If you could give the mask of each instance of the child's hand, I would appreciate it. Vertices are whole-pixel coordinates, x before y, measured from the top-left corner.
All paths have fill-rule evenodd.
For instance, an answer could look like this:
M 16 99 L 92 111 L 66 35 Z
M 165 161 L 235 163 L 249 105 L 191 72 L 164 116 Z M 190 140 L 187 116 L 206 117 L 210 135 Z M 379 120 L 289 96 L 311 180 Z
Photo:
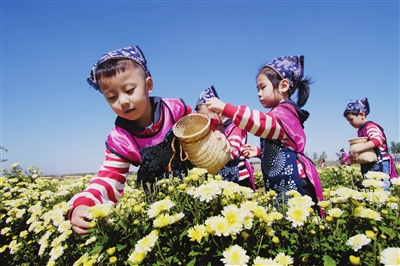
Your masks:
M 218 126 L 214 132 L 216 137 L 221 141 L 221 147 L 225 152 L 229 152 L 230 153 L 232 148 L 231 147 L 230 143 L 226 137 L 223 130 L 222 126 Z
M 222 113 L 222 111 L 224 108 L 226 104 L 219 99 L 217 98 L 211 98 L 206 100 L 206 105 L 209 110 L 214 111 L 218 113 Z
M 72 213 L 71 218 L 72 229 L 78 234 L 81 235 L 89 234 L 90 233 L 88 230 L 90 227 L 90 223 L 86 217 L 86 212 L 89 207 L 90 206 L 80 205 L 75 208 Z
M 253 158 L 258 157 L 258 147 L 252 144 L 245 144 L 243 147 L 243 153 L 241 154 L 247 158 Z

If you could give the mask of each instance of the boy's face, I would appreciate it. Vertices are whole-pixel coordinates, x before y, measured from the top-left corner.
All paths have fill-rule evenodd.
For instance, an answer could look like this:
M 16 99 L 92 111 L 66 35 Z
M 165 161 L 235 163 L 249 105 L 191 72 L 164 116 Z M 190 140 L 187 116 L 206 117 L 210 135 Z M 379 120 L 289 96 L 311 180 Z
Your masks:
M 356 115 L 352 114 L 348 114 L 346 115 L 346 119 L 350 124 L 352 126 L 357 129 L 361 127 L 364 123 L 365 121 L 365 117 L 364 113 L 361 112 L 360 114 Z
M 137 125 L 144 127 L 149 126 L 152 122 L 152 114 L 151 105 L 149 99 L 149 95 L 152 91 L 153 84 L 151 77 L 145 78 L 143 70 L 140 68 L 129 68 L 123 72 L 119 73 L 112 77 L 108 78 L 103 78 L 98 81 L 99 86 L 106 100 L 114 112 L 119 116 L 128 120 L 136 121 Z

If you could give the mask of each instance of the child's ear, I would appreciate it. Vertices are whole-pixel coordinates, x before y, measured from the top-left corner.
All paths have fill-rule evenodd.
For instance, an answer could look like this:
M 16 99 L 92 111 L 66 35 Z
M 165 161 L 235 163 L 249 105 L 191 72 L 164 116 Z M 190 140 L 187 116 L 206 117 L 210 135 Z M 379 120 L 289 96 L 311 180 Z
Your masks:
M 146 88 L 149 94 L 152 92 L 153 88 L 153 82 L 151 77 L 147 77 L 146 80 Z
M 289 90 L 290 84 L 288 80 L 289 79 L 284 79 L 282 80 L 281 80 L 279 84 L 279 88 L 280 88 L 282 92 L 287 92 Z

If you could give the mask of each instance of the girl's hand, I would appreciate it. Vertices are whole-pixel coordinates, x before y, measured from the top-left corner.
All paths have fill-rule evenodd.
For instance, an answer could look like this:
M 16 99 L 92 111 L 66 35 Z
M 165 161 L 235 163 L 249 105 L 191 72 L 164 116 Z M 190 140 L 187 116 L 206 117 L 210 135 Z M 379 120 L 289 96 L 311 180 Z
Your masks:
M 226 104 L 219 99 L 217 98 L 211 98 L 206 100 L 206 105 L 209 110 L 214 111 L 218 113 L 222 113 L 222 111 L 224 108 Z
M 89 206 L 84 205 L 80 205 L 75 208 L 72 213 L 71 218 L 72 229 L 79 235 L 84 235 L 89 234 L 91 233 L 87 230 L 90 229 L 90 223 L 86 217 L 86 212 L 89 207 Z
M 252 144 L 245 144 L 243 147 L 243 153 L 241 154 L 247 158 L 253 158 L 258 157 L 258 147 Z
M 221 141 L 221 146 L 222 150 L 223 150 L 228 153 L 231 153 L 231 148 L 232 150 L 230 143 L 223 132 L 224 132 L 222 126 L 218 126 L 214 132 L 216 137 Z M 222 128 L 222 132 L 221 130 Z

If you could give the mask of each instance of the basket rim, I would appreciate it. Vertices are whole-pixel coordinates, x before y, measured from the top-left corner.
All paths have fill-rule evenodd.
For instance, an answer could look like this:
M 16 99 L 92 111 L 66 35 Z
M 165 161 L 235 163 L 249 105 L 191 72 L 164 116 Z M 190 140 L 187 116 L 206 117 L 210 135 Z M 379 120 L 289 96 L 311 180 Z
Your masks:
M 184 136 L 178 136 L 179 139 L 190 139 L 203 134 L 205 130 L 210 130 L 210 126 L 211 120 L 209 116 L 203 114 L 195 113 L 190 113 L 192 114 L 188 114 L 188 115 L 181 118 L 174 124 L 173 129 L 174 134 L 177 135 L 176 133 L 176 129 L 179 121 L 185 119 L 189 119 L 194 116 L 203 117 L 207 119 L 207 122 L 203 129 L 193 134 Z
M 350 142 L 358 140 L 366 140 L 369 138 L 367 137 L 356 137 L 358 138 L 354 138 L 347 140 Z

